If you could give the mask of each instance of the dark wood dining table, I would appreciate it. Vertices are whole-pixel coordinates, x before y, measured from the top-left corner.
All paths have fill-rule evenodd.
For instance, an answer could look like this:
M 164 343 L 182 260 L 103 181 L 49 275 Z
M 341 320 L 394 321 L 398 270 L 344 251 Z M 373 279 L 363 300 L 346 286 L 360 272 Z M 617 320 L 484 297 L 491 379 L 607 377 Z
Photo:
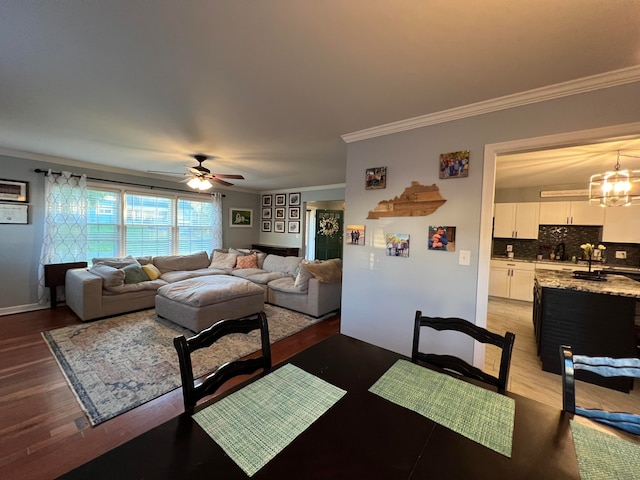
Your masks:
M 274 458 L 250 478 L 257 479 L 482 479 L 580 479 L 568 416 L 560 410 L 512 393 L 506 394 L 515 400 L 515 415 L 511 458 L 499 454 L 413 411 L 406 409 L 370 392 L 369 388 L 398 360 L 407 358 L 399 354 L 341 334 L 337 334 L 288 359 L 290 363 L 346 391 L 345 395 Z M 73 470 L 62 477 L 68 479 L 202 479 L 244 479 L 249 478 L 210 436 L 187 414 L 183 414 Z M 242 384 L 200 406 L 200 410 L 246 385 Z

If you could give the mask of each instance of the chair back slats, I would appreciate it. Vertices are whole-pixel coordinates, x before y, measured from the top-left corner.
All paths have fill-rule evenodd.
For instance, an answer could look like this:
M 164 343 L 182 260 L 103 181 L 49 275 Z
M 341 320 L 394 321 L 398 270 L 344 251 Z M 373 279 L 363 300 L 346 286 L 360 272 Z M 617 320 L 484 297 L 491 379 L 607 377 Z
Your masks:
M 268 372 L 272 365 L 269 335 L 267 318 L 264 311 L 256 315 L 240 319 L 224 320 L 219 322 L 188 339 L 183 336 L 174 338 L 174 343 L 179 359 L 185 409 L 192 412 L 196 404 L 201 398 L 213 394 L 223 384 L 230 379 L 238 375 L 251 374 L 261 368 Z M 194 378 L 191 355 L 196 350 L 209 347 L 224 336 L 235 333 L 247 334 L 256 329 L 260 329 L 261 347 L 261 357 L 228 362 L 218 367 L 201 382 L 196 383 Z
M 582 355 L 573 355 L 572 346 L 560 345 L 563 404 L 563 410 L 569 413 L 583 416 L 598 422 L 640 436 L 640 416 L 635 414 L 620 412 L 611 412 L 604 410 L 582 408 L 576 405 L 575 396 L 575 371 L 580 370 L 589 371 L 601 376 L 610 377 L 618 376 L 640 378 L 640 359 L 634 358 L 593 357 Z
M 412 361 L 422 361 L 459 374 L 471 378 L 496 386 L 501 391 L 506 390 L 509 374 L 511 357 L 516 334 L 508 332 L 503 336 L 489 331 L 466 320 L 458 318 L 429 317 L 423 316 L 421 311 L 417 311 L 415 316 L 412 352 Z M 494 345 L 501 349 L 501 361 L 498 378 L 489 374 L 461 359 L 448 355 L 442 355 L 419 352 L 419 346 L 420 334 L 422 327 L 429 327 L 439 331 L 451 330 L 463 333 L 482 343 Z

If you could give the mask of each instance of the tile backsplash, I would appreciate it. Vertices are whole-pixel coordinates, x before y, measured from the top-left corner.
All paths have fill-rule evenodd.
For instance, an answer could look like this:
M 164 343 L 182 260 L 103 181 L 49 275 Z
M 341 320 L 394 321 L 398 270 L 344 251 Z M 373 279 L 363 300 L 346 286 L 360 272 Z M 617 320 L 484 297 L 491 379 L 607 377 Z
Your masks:
M 609 265 L 640 267 L 640 244 L 601 242 L 602 234 L 602 227 L 596 226 L 583 226 L 561 225 L 557 226 L 547 225 L 540 225 L 537 240 L 493 238 L 492 256 L 506 256 L 507 245 L 513 245 L 514 259 L 535 259 L 538 254 L 542 254 L 544 259 L 549 259 L 549 254 L 554 251 L 559 244 L 564 243 L 565 247 L 565 260 L 569 260 L 573 256 L 579 258 L 583 255 L 580 245 L 585 243 L 602 244 L 606 247 L 604 257 Z M 625 251 L 627 259 L 615 259 L 615 251 Z

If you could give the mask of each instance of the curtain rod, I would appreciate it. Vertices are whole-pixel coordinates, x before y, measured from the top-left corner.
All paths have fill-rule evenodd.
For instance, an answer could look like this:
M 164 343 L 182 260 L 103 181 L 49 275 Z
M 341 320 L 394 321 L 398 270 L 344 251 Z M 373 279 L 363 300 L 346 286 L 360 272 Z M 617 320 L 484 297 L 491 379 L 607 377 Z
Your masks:
M 184 193 L 195 193 L 200 194 L 207 195 L 207 193 L 201 192 L 191 192 L 179 189 L 172 188 L 166 187 L 159 187 L 128 182 L 112 180 L 96 178 L 94 177 L 85 177 L 89 180 L 91 180 L 127 185 L 142 187 L 152 189 L 156 189 L 179 192 Z M 48 174 L 48 170 L 37 169 L 33 170 L 37 173 L 42 173 L 46 175 Z M 51 175 L 61 175 L 62 172 L 51 171 Z M 82 175 L 72 174 L 71 176 L 79 179 Z M 223 193 L 222 195 L 223 199 L 225 196 Z

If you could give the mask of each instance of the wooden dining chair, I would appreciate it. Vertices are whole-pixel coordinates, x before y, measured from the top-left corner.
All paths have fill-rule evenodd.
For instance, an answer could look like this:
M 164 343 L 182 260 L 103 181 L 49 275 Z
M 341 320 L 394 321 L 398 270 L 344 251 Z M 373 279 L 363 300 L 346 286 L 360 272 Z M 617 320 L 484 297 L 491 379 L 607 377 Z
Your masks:
M 267 318 L 264 312 L 260 312 L 259 314 L 239 319 L 222 320 L 194 336 L 187 339 L 183 336 L 174 338 L 174 345 L 178 353 L 183 391 L 185 411 L 193 412 L 195 406 L 200 399 L 213 393 L 224 383 L 235 376 L 253 373 L 261 368 L 266 372 L 270 370 L 272 365 L 268 325 Z M 261 332 L 261 356 L 245 360 L 237 360 L 228 362 L 218 367 L 202 381 L 196 382 L 194 378 L 191 355 L 194 351 L 204 348 L 210 347 L 221 338 L 229 334 L 238 333 L 246 334 L 258 328 Z
M 603 377 L 627 377 L 640 378 L 640 358 L 623 358 L 595 357 L 580 355 L 573 355 L 571 346 L 561 345 L 560 349 L 563 392 L 563 410 L 572 414 L 576 414 L 636 435 L 640 435 L 640 415 L 623 412 L 610 412 L 598 409 L 589 409 L 576 406 L 575 393 L 575 371 L 580 370 L 592 372 Z
M 424 362 L 436 366 L 445 370 L 452 371 L 466 377 L 482 381 L 498 388 L 502 392 L 506 390 L 509 374 L 512 351 L 515 338 L 515 333 L 508 332 L 503 336 L 489 331 L 466 320 L 458 318 L 427 317 L 422 315 L 422 311 L 417 311 L 415 317 L 412 353 L 412 359 L 413 363 Z M 440 331 L 451 330 L 463 333 L 482 343 L 495 345 L 501 349 L 501 357 L 500 368 L 498 377 L 489 374 L 461 359 L 450 355 L 443 355 L 419 352 L 420 334 L 422 327 L 428 327 Z

